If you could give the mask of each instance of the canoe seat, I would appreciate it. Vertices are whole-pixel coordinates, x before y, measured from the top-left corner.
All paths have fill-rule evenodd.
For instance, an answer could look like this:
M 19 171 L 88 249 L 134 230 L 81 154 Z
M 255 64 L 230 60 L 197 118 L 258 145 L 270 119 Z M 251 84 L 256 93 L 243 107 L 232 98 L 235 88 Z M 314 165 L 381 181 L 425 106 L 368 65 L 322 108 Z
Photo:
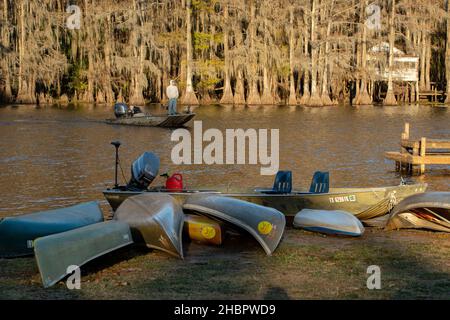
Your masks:
M 312 181 L 310 188 L 310 193 L 328 193 L 329 191 L 329 172 L 324 172 L 318 171 L 314 173 Z
M 272 189 L 257 189 L 254 191 L 267 194 L 286 194 L 291 193 L 292 189 L 292 172 L 290 171 L 278 171 L 276 176 L 275 179 Z

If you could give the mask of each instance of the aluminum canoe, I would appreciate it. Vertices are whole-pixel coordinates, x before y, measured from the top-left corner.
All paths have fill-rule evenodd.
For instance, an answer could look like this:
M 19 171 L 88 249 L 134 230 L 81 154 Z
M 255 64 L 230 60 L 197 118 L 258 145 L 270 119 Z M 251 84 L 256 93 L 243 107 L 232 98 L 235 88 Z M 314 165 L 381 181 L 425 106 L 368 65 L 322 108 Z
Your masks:
M 150 248 L 161 250 L 178 257 L 183 258 L 182 237 L 184 218 L 184 214 L 180 205 L 174 198 L 167 194 L 157 193 L 144 193 L 126 199 L 120 206 L 115 213 L 114 217 L 116 220 L 124 222 L 130 225 L 132 232 L 133 238 L 136 243 L 143 242 Z
M 404 228 L 420 228 L 438 231 L 450 232 L 450 192 L 430 192 L 411 196 L 405 199 L 395 206 L 390 215 L 385 229 L 390 230 Z
M 33 254 L 33 243 L 36 238 L 67 231 L 103 221 L 103 214 L 97 202 L 88 202 L 69 207 L 46 211 L 28 214 L 0 219 L 0 257 L 15 257 L 29 255 Z
M 52 286 L 65 277 L 72 271 L 68 268 L 72 266 L 79 268 L 88 262 L 98 257 L 133 243 L 129 226 L 125 223 L 117 221 L 109 221 L 91 225 L 77 229 L 36 239 L 34 248 L 36 261 L 39 269 L 44 287 L 48 287 Z
M 267 255 L 271 255 L 277 247 L 282 237 L 285 227 L 286 222 L 283 214 L 277 210 L 241 200 L 223 196 L 215 195 L 191 195 L 183 205 L 183 209 L 187 210 L 191 210 L 204 215 L 230 223 L 250 233 L 259 243 L 263 248 Z
M 347 212 L 338 210 L 333 211 L 327 210 L 320 210 L 302 209 L 295 217 L 293 223 L 294 227 L 300 228 L 316 232 L 340 235 L 357 236 L 361 236 L 365 230 L 361 222 L 353 215 Z

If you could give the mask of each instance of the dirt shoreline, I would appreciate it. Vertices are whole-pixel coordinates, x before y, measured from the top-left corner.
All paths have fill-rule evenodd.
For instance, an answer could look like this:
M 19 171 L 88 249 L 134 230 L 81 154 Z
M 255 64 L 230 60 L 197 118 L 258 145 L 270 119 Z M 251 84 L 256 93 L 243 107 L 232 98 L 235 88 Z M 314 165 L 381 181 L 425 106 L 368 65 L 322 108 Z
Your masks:
M 185 244 L 185 261 L 175 259 L 163 253 L 140 247 L 125 248 L 93 261 L 82 268 L 81 290 L 68 290 L 63 281 L 48 290 L 43 288 L 34 258 L 0 259 L 0 299 L 450 299 L 450 234 L 423 231 L 405 230 L 387 232 L 369 228 L 362 238 L 350 238 L 327 236 L 288 228 L 281 244 L 273 256 L 267 257 L 255 241 L 245 237 L 231 238 L 221 247 L 210 247 L 193 243 Z M 381 269 L 382 290 L 370 290 L 366 288 L 367 268 L 371 265 L 378 265 Z

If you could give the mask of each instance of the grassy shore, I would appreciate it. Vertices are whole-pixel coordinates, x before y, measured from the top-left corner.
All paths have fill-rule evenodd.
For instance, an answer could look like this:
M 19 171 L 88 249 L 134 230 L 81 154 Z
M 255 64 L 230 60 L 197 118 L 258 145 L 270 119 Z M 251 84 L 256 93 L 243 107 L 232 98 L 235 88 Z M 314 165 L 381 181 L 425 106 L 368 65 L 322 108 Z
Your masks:
M 230 239 L 221 247 L 210 247 L 193 243 L 185 244 L 186 259 L 181 261 L 159 252 L 137 247 L 124 248 L 91 262 L 82 268 L 81 290 L 68 290 L 63 281 L 48 290 L 43 288 L 34 258 L 0 259 L 0 299 L 417 299 L 450 299 L 450 234 L 405 230 L 388 232 L 368 228 L 362 238 L 348 238 L 319 235 L 304 231 L 288 229 L 281 244 L 273 256 L 268 257 L 253 239 L 242 237 Z M 371 265 L 378 265 L 381 269 L 382 290 L 370 290 L 366 288 L 367 268 Z

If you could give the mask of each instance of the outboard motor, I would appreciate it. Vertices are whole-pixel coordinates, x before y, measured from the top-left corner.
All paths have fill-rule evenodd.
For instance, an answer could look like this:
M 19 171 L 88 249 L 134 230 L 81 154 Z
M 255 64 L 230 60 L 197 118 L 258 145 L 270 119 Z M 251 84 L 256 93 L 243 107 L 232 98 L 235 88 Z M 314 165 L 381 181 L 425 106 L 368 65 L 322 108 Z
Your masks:
M 127 186 L 128 189 L 146 190 L 148 187 L 158 174 L 159 169 L 160 165 L 160 160 L 158 156 L 153 153 L 148 152 L 144 152 L 139 158 L 134 161 L 131 167 L 131 179 Z
M 114 113 L 117 119 L 118 118 L 122 118 L 126 117 L 129 111 L 129 110 L 128 106 L 124 103 L 116 103 L 114 106 Z

